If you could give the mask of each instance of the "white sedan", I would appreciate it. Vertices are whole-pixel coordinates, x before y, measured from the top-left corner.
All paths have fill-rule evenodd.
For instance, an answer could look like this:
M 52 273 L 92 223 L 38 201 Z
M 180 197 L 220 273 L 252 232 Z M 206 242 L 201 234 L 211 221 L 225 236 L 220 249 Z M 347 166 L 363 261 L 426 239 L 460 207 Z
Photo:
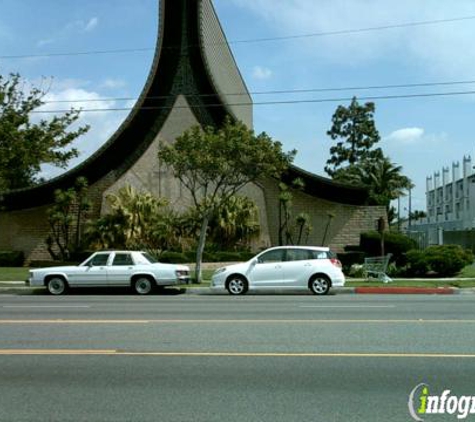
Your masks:
M 78 266 L 69 266 L 45 268 L 30 270 L 28 282 L 29 286 L 45 286 L 52 295 L 60 295 L 66 292 L 69 287 L 132 287 L 137 294 L 144 295 L 149 294 L 157 286 L 172 286 L 188 283 L 190 271 L 188 266 L 159 263 L 152 256 L 145 252 L 131 251 L 109 251 L 105 252 L 96 252 Z
M 282 246 L 268 249 L 262 252 L 248 262 L 232 265 L 218 269 L 212 276 L 211 288 L 218 290 L 226 290 L 233 295 L 245 294 L 249 289 L 310 289 L 315 295 L 326 295 L 332 286 L 342 287 L 345 283 L 345 278 L 341 268 L 341 263 L 327 247 L 314 247 Z

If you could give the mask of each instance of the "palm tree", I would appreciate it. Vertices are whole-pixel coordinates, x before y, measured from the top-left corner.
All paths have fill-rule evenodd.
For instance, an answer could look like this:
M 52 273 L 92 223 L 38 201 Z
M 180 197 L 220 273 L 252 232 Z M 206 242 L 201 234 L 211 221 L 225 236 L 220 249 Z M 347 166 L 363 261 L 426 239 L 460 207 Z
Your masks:
M 241 196 L 231 196 L 224 205 L 217 209 L 210 221 L 210 231 L 209 238 L 215 243 L 225 248 L 232 248 L 239 244 L 247 245 L 252 238 L 259 234 L 260 229 L 258 209 L 255 203 L 251 199 Z
M 338 181 L 354 184 L 367 186 L 369 188 L 370 198 L 377 204 L 386 206 L 389 212 L 390 201 L 404 195 L 407 190 L 413 188 L 414 186 L 409 178 L 401 174 L 403 167 L 392 163 L 388 157 L 383 156 L 375 160 L 365 160 L 360 164 L 347 167 L 341 170 L 337 176 Z

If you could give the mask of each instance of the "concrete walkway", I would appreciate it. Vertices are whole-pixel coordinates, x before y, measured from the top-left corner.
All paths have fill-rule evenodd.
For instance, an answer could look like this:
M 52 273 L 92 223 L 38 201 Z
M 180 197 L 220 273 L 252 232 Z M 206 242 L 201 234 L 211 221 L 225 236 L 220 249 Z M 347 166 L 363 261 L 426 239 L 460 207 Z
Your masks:
M 374 286 L 333 288 L 332 292 L 336 294 L 437 294 L 441 295 L 464 294 L 475 294 L 475 288 L 438 287 L 403 287 L 386 285 L 388 286 Z M 33 294 L 37 292 L 45 291 L 45 289 L 40 287 L 29 287 L 22 281 L 5 281 L 0 283 L 0 294 Z M 214 294 L 221 294 L 221 292 L 215 292 L 208 287 L 189 287 L 183 286 L 187 294 L 207 295 Z M 296 294 L 303 294 L 301 290 L 284 290 L 275 289 L 271 293 Z M 441 279 L 441 281 L 454 280 L 464 280 L 462 279 Z M 270 294 L 268 292 L 259 294 Z M 222 292 L 222 294 L 227 294 L 227 292 Z

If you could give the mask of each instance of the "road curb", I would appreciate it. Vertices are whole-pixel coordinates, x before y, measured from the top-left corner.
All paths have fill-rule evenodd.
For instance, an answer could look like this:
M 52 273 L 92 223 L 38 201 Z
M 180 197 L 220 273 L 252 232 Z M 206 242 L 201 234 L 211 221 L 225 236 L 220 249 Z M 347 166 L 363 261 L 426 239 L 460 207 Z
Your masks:
M 448 287 L 438 287 L 434 288 L 422 287 L 355 287 L 355 294 L 426 294 L 449 295 L 456 294 L 457 289 L 452 288 Z
M 475 294 L 475 288 L 436 287 L 398 287 L 388 286 L 366 287 L 336 287 L 331 290 L 331 294 L 337 295 L 346 294 L 405 294 L 454 295 L 466 295 Z M 26 286 L 24 282 L 0 282 L 0 295 L 12 294 L 25 295 L 33 294 L 40 291 L 46 291 L 43 287 L 34 287 Z M 217 292 L 208 287 L 189 287 L 183 286 L 186 294 L 197 295 L 227 295 L 227 291 Z M 271 292 L 256 292 L 257 295 L 262 294 L 306 294 L 299 290 L 292 291 L 275 289 Z M 306 292 L 310 295 L 312 293 Z

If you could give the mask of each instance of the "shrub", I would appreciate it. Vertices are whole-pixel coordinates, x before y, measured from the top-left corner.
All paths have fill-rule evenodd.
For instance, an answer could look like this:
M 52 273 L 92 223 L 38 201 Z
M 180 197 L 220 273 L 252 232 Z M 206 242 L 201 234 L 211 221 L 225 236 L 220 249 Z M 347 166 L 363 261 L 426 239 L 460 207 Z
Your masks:
M 179 252 L 165 251 L 159 257 L 159 261 L 163 263 L 181 264 L 188 263 L 189 261 L 188 257 L 183 253 Z
M 75 262 L 81 263 L 83 262 L 91 256 L 95 251 L 94 251 L 88 250 L 90 251 L 74 251 L 70 253 L 70 261 Z
M 392 260 L 397 262 L 400 266 L 405 264 L 404 258 L 405 260 L 404 254 L 408 252 L 409 250 L 417 248 L 417 242 L 405 235 L 397 232 L 386 232 L 384 236 L 385 254 L 391 253 L 393 255 Z M 381 236 L 378 232 L 373 231 L 360 234 L 360 247 L 361 251 L 365 252 L 367 256 L 377 256 L 381 255 Z
M 217 252 L 214 254 L 217 261 L 220 262 L 239 262 L 242 260 L 242 256 L 240 252 Z
M 344 251 L 347 252 L 361 252 L 361 250 L 360 245 L 347 245 L 344 247 Z
M 473 262 L 474 257 L 472 253 L 458 245 L 442 245 L 438 246 L 432 246 L 423 251 L 415 250 L 410 251 L 406 254 L 407 264 L 406 274 L 409 276 L 426 276 L 431 272 L 436 274 L 440 277 L 450 277 L 455 275 L 465 267 Z
M 24 255 L 25 254 L 21 251 L 0 251 L 0 267 L 19 267 L 23 266 L 25 258 Z
M 337 256 L 341 263 L 342 263 L 343 271 L 345 274 L 349 274 L 350 272 L 351 267 L 355 264 L 363 264 L 364 262 L 365 254 L 362 252 L 345 252 L 343 253 L 338 253 Z
M 344 273 L 352 277 L 359 278 L 363 278 L 365 274 L 364 266 L 361 264 L 352 264 L 350 268 L 347 274 L 347 272 Z

